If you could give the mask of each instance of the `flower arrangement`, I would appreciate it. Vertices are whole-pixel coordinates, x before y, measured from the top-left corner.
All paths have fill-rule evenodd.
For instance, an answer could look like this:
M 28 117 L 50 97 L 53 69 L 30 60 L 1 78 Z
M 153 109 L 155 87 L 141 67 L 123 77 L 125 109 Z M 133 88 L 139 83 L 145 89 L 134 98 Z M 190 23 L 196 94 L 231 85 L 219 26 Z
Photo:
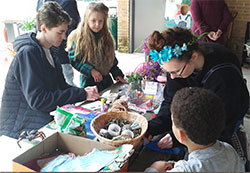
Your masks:
M 163 72 L 158 62 L 157 61 L 155 62 L 154 63 L 153 59 L 152 59 L 148 61 L 143 64 L 143 66 L 142 70 L 141 75 L 143 79 L 148 80 L 156 81 L 158 76 L 162 74 Z
M 149 55 L 150 49 L 148 47 L 148 40 L 150 37 L 150 35 L 148 35 L 144 40 L 143 45 L 142 43 L 142 48 L 144 51 L 146 57 L 150 56 Z
M 140 47 L 143 50 L 146 57 L 146 62 L 140 65 L 136 68 L 135 73 L 139 73 L 142 78 L 142 79 L 146 80 L 150 80 L 155 81 L 159 75 L 161 75 L 163 72 L 161 68 L 159 63 L 156 61 L 155 63 L 152 58 L 151 60 L 149 57 L 150 55 L 150 49 L 148 47 L 148 40 L 150 37 L 150 35 L 148 35 L 141 43 L 139 47 L 134 50 L 137 51 Z
M 144 52 L 146 57 L 150 56 L 149 55 L 150 50 L 147 45 L 148 44 L 148 40 L 150 37 L 150 35 L 149 35 L 144 39 L 142 40 L 140 44 L 134 51 L 136 52 L 137 50 L 142 49 Z
M 126 76 L 128 84 L 129 83 L 131 83 L 135 81 L 142 80 L 142 76 L 137 72 L 135 73 L 133 72 L 127 75 Z

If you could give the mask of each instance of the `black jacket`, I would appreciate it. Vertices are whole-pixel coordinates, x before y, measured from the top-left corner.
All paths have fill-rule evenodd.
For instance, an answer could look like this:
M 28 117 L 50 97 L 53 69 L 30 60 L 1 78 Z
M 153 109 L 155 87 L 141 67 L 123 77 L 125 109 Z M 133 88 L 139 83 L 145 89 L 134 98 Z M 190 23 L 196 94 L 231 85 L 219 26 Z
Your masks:
M 216 71 L 210 76 L 203 85 L 201 82 L 205 75 L 210 69 L 218 64 L 225 63 L 231 63 L 237 66 L 241 73 L 241 67 L 237 57 L 228 50 L 222 46 L 217 44 L 209 43 L 201 43 L 201 45 L 205 50 L 205 62 L 202 70 L 198 72 L 194 72 L 192 75 L 187 78 L 181 78 L 171 79 L 169 74 L 167 74 L 167 80 L 166 85 L 164 89 L 164 100 L 162 103 L 161 108 L 157 116 L 149 122 L 148 134 L 155 135 L 161 134 L 167 131 L 171 131 L 171 127 L 172 125 L 171 120 L 170 105 L 173 97 L 176 91 L 184 87 L 199 87 L 211 90 L 215 93 L 220 97 L 221 97 L 224 103 L 226 112 L 226 126 L 224 130 L 221 135 L 220 139 L 224 141 L 229 141 L 234 131 L 237 122 L 243 118 L 248 109 L 249 103 L 249 95 L 248 90 L 244 81 L 242 77 L 236 69 L 230 68 L 223 68 Z
M 55 68 L 51 66 L 47 59 L 43 49 L 36 39 L 36 33 L 29 33 L 19 36 L 14 43 L 14 49 L 17 53 L 12 62 L 6 77 L 5 86 L 2 98 L 0 121 L 0 135 L 4 135 L 17 138 L 23 130 L 39 129 L 40 128 L 52 120 L 52 118 L 49 113 L 57 108 L 55 107 L 82 101 L 86 99 L 85 93 L 84 89 L 69 86 L 65 81 L 62 72 L 60 62 L 53 57 L 55 64 Z

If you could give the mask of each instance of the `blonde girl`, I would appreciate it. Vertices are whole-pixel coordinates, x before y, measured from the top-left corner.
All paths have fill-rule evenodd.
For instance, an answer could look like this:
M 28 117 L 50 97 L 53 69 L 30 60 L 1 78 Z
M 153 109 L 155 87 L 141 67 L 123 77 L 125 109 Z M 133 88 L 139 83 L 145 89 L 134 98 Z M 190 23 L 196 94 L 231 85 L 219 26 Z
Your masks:
M 72 66 L 76 69 L 81 73 L 80 80 L 80 86 L 83 87 L 96 85 L 99 92 L 112 85 L 113 81 L 109 73 L 111 73 L 113 77 L 116 81 L 125 82 L 122 71 L 117 66 L 118 62 L 115 56 L 114 49 L 114 41 L 108 29 L 107 21 L 108 19 L 108 13 L 109 9 L 103 3 L 99 3 L 91 2 L 87 7 L 85 12 L 84 19 L 81 21 L 76 30 L 75 30 L 69 35 L 67 43 L 67 47 L 68 53 Z

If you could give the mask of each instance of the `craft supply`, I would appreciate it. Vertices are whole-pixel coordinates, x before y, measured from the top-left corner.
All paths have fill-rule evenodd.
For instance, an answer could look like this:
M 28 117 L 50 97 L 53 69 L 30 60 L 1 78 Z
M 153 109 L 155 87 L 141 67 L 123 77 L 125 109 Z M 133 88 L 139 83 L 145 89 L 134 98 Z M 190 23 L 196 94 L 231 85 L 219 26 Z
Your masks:
M 54 118 L 56 123 L 57 127 L 58 130 L 64 133 L 69 134 L 80 136 L 86 136 L 86 128 L 84 124 L 87 120 L 87 119 L 76 114 L 73 114 L 65 110 L 63 110 L 63 108 L 58 107 L 56 111 L 56 114 Z
M 139 144 L 143 136 L 144 136 L 148 126 L 148 122 L 146 118 L 145 117 L 135 113 L 127 112 L 108 112 L 100 115 L 93 119 L 91 123 L 91 129 L 101 143 L 102 143 L 117 147 L 125 143 L 127 143 L 132 144 L 135 148 Z M 106 139 L 102 137 L 98 134 L 100 130 L 100 129 L 105 128 L 103 129 L 108 129 L 109 125 L 113 123 L 116 123 L 121 128 L 126 124 L 131 124 L 136 121 L 139 124 L 141 128 L 136 130 L 133 130 L 134 136 L 135 137 L 128 140 L 114 140 Z M 112 121 L 110 124 L 110 120 Z M 128 123 L 126 122 L 124 121 L 128 121 Z
M 110 135 L 114 137 L 119 135 L 121 130 L 121 127 L 119 125 L 112 123 L 114 124 L 110 124 L 108 128 L 108 131 Z
M 107 99 L 106 103 L 109 104 L 113 103 L 117 98 L 118 97 L 118 93 L 110 93 Z
M 105 137 L 107 137 L 109 134 L 108 130 L 104 129 L 102 129 L 99 131 L 99 135 Z
M 130 136 L 132 138 L 134 138 L 134 133 L 130 130 L 123 130 L 121 134 L 122 135 L 126 134 Z
M 123 98 L 123 96 L 119 99 L 115 100 L 112 104 L 111 109 L 109 111 L 117 112 L 124 111 L 128 111 L 128 99 L 124 96 Z
M 94 102 L 88 103 L 86 104 L 81 106 L 82 108 L 87 109 L 93 111 L 100 111 L 101 109 L 101 103 L 102 105 L 101 100 L 100 102 L 99 100 Z
M 90 128 L 90 124 L 92 120 L 96 117 L 101 114 L 98 110 L 98 112 L 92 111 L 89 109 L 88 109 L 81 107 L 76 106 L 71 104 L 68 104 L 61 107 L 61 108 L 73 114 L 79 115 L 87 120 L 84 124 L 84 125 L 86 128 L 86 138 L 93 139 L 95 138 L 95 136 L 91 130 Z M 93 102 L 86 105 L 86 107 L 90 107 L 95 106 L 97 105 L 99 110 L 100 110 L 101 104 L 100 100 L 95 102 Z M 84 106 L 85 108 L 85 105 Z
M 105 112 L 105 109 L 104 111 L 105 108 L 105 104 L 104 106 L 105 101 L 106 100 L 102 98 L 101 101 L 101 112 Z

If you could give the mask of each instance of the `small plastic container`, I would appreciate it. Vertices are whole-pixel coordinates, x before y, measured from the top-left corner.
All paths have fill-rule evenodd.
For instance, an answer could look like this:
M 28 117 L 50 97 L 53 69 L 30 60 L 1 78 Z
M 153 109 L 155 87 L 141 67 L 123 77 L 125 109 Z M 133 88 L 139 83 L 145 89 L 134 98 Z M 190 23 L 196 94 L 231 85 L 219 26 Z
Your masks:
M 105 99 L 102 98 L 101 101 L 101 112 L 105 112 L 105 107 L 104 102 L 105 104 Z

